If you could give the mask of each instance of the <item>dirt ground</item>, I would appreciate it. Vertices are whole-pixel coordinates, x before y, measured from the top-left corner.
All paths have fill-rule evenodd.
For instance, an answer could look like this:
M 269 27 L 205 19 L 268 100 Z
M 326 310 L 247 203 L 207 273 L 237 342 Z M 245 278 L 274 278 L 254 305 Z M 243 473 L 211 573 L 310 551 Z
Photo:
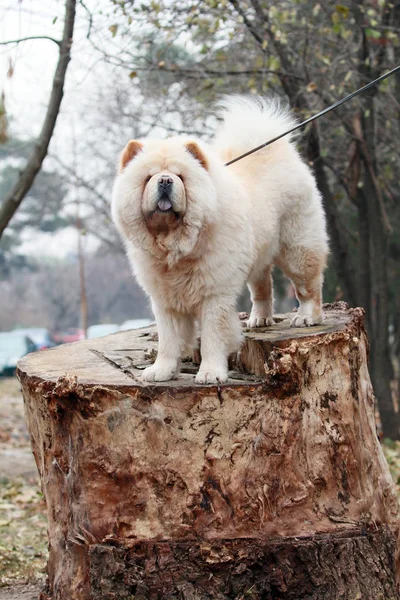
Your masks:
M 0 600 L 38 600 L 39 595 L 41 590 L 41 586 L 37 584 L 21 584 L 23 585 L 8 586 L 0 589 Z
M 23 402 L 17 378 L 0 378 L 0 600 L 37 600 L 44 583 L 47 557 L 47 545 L 45 504 L 40 488 L 36 465 L 30 448 L 29 437 L 24 420 Z M 393 442 L 386 440 L 384 444 L 385 454 L 400 496 L 400 442 Z
M 47 556 L 47 546 L 45 506 L 34 459 L 30 448 L 29 437 L 23 417 L 23 402 L 18 381 L 14 378 L 0 378 L 0 600 L 31 600 L 38 598 L 39 591 L 44 581 Z

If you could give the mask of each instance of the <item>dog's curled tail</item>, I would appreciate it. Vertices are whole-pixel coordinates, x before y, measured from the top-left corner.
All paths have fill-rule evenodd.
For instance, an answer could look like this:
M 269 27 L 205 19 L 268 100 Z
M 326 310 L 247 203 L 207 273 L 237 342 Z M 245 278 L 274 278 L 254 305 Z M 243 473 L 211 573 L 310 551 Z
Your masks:
M 223 99 L 219 105 L 218 117 L 222 118 L 222 122 L 217 130 L 213 143 L 214 148 L 224 161 L 228 161 L 280 135 L 295 126 L 297 122 L 295 118 L 290 112 L 288 107 L 281 102 L 279 98 L 266 98 L 255 96 L 228 96 Z M 265 156 L 270 149 L 287 148 L 292 136 L 290 134 L 270 146 L 252 155 L 253 158 L 261 154 Z

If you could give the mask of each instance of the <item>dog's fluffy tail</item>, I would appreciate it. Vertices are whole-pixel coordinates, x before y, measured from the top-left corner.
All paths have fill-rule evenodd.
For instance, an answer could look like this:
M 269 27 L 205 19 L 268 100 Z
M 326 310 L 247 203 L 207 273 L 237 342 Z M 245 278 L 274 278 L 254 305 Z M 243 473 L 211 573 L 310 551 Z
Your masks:
M 283 105 L 279 98 L 267 98 L 247 96 L 231 96 L 226 98 L 219 104 L 220 110 L 219 114 L 223 120 L 212 143 L 214 148 L 224 161 L 228 161 L 266 142 L 293 127 L 298 123 L 290 112 L 287 106 Z M 289 144 L 292 136 L 290 134 L 265 149 L 253 155 L 265 154 L 271 148 L 278 150 L 278 146 L 282 149 Z

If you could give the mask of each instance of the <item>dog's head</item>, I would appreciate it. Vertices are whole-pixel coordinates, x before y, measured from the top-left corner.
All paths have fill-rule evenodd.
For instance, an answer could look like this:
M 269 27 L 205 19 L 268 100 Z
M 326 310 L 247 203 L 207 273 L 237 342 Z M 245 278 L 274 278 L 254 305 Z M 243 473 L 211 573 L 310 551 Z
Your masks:
M 120 231 L 133 245 L 150 251 L 162 248 L 168 251 L 174 250 L 182 255 L 187 254 L 192 250 L 202 227 L 206 222 L 211 222 L 216 209 L 216 191 L 209 172 L 209 164 L 205 152 L 197 142 L 180 138 L 171 138 L 164 141 L 147 140 L 143 141 L 131 140 L 121 154 L 119 169 L 113 192 L 113 217 Z

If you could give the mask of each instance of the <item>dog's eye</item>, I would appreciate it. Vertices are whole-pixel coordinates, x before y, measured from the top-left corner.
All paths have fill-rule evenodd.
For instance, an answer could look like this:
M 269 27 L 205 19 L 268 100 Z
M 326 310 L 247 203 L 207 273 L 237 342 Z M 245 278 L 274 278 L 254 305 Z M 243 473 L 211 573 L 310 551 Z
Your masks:
M 177 177 L 181 179 L 182 183 L 184 180 L 183 175 L 179 174 L 177 174 Z
M 146 185 L 150 180 L 152 177 L 150 174 L 146 179 L 145 181 Z

